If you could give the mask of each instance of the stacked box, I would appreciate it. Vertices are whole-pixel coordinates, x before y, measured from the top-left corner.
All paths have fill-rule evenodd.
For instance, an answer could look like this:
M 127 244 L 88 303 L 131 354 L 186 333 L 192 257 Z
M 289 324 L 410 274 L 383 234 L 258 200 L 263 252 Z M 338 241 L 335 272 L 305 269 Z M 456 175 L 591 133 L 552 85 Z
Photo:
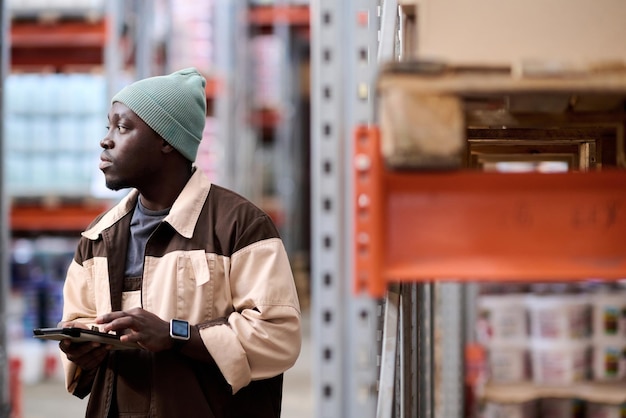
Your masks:
M 96 167 L 100 148 L 99 143 L 105 133 L 107 108 L 105 76 L 89 74 L 11 74 L 6 80 L 5 102 L 6 106 L 5 131 L 7 188 L 9 195 L 18 197 L 59 196 L 86 197 L 90 195 L 90 184 L 93 173 L 85 162 Z

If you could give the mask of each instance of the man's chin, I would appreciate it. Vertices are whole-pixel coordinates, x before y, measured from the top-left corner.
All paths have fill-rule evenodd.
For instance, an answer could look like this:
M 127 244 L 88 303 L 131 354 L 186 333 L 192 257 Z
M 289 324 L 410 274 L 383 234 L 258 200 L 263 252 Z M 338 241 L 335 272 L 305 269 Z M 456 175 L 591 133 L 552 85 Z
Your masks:
M 122 183 L 112 181 L 108 181 L 105 183 L 107 188 L 113 191 L 118 191 L 129 187 L 129 186 Z

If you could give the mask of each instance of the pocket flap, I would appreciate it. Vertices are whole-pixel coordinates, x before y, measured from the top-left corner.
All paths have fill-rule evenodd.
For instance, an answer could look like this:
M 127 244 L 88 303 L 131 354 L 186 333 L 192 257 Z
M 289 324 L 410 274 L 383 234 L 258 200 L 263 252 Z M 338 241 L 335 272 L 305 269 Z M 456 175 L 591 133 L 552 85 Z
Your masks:
M 207 255 L 204 250 L 195 250 L 193 251 L 189 251 L 188 255 L 189 255 L 191 262 L 195 280 L 196 282 L 196 286 L 200 286 L 210 281 L 210 271 L 208 263 Z

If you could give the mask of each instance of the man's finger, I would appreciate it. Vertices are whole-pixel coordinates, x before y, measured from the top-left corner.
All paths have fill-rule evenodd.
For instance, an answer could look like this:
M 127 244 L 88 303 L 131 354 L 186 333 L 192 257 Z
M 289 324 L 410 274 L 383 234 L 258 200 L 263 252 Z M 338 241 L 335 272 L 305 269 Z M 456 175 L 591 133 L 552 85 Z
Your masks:
M 95 322 L 99 324 L 109 323 L 110 322 L 114 321 L 114 320 L 125 316 L 124 312 L 122 311 L 115 311 L 117 312 L 113 312 L 105 314 L 104 314 L 96 318 Z

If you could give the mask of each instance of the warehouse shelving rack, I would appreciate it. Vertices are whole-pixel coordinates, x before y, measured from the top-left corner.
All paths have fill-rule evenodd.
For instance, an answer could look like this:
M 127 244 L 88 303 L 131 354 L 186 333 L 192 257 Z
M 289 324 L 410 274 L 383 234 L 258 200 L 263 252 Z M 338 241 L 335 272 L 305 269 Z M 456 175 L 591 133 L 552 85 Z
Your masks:
M 625 120 L 623 110 L 626 85 L 623 69 L 560 76 L 533 73 L 530 78 L 502 68 L 454 68 L 426 63 L 399 63 L 380 69 L 372 58 L 379 45 L 377 37 L 364 49 L 358 42 L 369 38 L 358 32 L 359 23 L 366 22 L 369 35 L 384 28 L 385 18 L 395 14 L 395 2 L 349 2 L 345 5 L 319 0 L 313 11 L 314 66 L 313 165 L 314 256 L 313 261 L 313 326 L 316 417 L 461 417 L 464 413 L 464 345 L 469 337 L 478 282 L 491 280 L 515 282 L 557 282 L 598 278 L 613 280 L 626 277 L 626 260 L 622 245 L 626 230 L 626 199 L 623 188 L 626 183 L 623 148 Z M 615 140 L 614 167 L 603 167 L 603 171 L 573 172 L 558 174 L 506 174 L 477 172 L 461 169 L 468 127 L 536 128 L 545 134 L 552 128 L 584 130 L 600 126 L 612 129 Z M 427 96 L 446 96 L 457 109 L 474 109 L 458 112 L 456 145 L 463 145 L 445 153 L 437 166 L 392 167 L 383 152 L 395 126 L 379 127 L 374 110 L 378 105 L 372 92 L 378 89 L 383 103 L 386 93 L 395 88 L 399 92 Z M 563 112 L 591 102 L 591 112 Z M 407 149 L 394 150 L 398 161 L 414 150 Z M 497 103 L 515 108 L 518 113 L 503 112 Z M 397 106 L 391 112 L 407 111 Z M 423 108 L 436 114 L 439 109 Z
M 146 70 L 152 57 L 146 29 L 149 19 L 145 19 L 138 23 L 137 33 L 123 35 L 125 11 L 119 0 L 104 2 L 83 2 L 84 7 L 66 8 L 40 3 L 35 7 L 27 8 L 16 7 L 7 11 L 7 65 L 14 73 L 103 73 L 105 80 L 108 98 L 118 89 L 120 73 L 130 64 L 124 60 L 131 55 L 132 64 L 136 66 L 140 76 L 147 76 Z M 56 234 L 76 233 L 82 230 L 94 216 L 110 206 L 111 201 L 79 195 L 75 192 L 67 196 L 62 192 L 47 194 L 43 190 L 39 196 L 15 197 L 11 203 L 10 224 L 13 232 L 19 234 L 51 233 Z M 141 2 L 132 7 L 143 7 L 144 16 L 151 16 L 145 8 L 148 2 Z M 122 45 L 134 43 L 133 51 L 126 50 Z
M 318 0 L 312 4 L 312 216 L 312 306 L 313 374 L 315 417 L 380 417 L 393 403 L 395 378 L 396 358 L 384 355 L 385 347 L 396 344 L 397 337 L 416 348 L 408 351 L 402 363 L 407 379 L 413 379 L 418 373 L 417 355 L 419 351 L 422 382 L 427 382 L 431 375 L 429 368 L 432 352 L 429 337 L 433 290 L 430 284 L 402 289 L 392 286 L 385 299 L 363 293 L 355 292 L 350 278 L 354 275 L 354 255 L 350 249 L 354 241 L 353 162 L 353 139 L 371 131 L 375 125 L 375 88 L 379 62 L 393 59 L 398 42 L 395 21 L 397 1 L 357 1 L 341 2 Z M 401 299 L 419 300 L 420 305 L 404 303 L 403 333 L 396 333 L 391 325 L 402 320 L 398 310 Z M 407 393 L 419 390 L 422 400 L 433 396 L 428 384 L 417 388 L 414 384 Z M 417 395 L 406 399 L 405 411 L 417 412 Z M 425 413 L 430 413 L 431 404 L 423 401 L 418 408 Z M 421 323 L 416 327 L 408 315 Z M 418 348 L 417 330 L 422 333 Z
M 493 69 L 468 70 L 453 68 L 425 69 L 405 64 L 391 65 L 382 71 L 378 83 L 382 112 L 399 112 L 398 106 L 385 110 L 385 100 L 396 101 L 398 93 L 416 99 L 411 104 L 429 115 L 439 115 L 439 106 L 451 107 L 448 98 L 466 110 L 457 115 L 465 126 L 459 133 L 459 143 L 478 135 L 484 130 L 503 138 L 516 139 L 525 131 L 537 132 L 547 138 L 579 134 L 588 138 L 599 138 L 604 128 L 613 134 L 611 155 L 603 155 L 603 170 L 576 171 L 563 173 L 495 173 L 453 169 L 447 165 L 461 156 L 456 150 L 445 155 L 444 164 L 434 171 L 430 159 L 416 159 L 416 165 L 409 167 L 405 156 L 415 151 L 420 158 L 428 149 L 423 141 L 430 140 L 441 121 L 434 117 L 431 127 L 422 119 L 411 144 L 402 142 L 406 128 L 392 123 L 381 129 L 371 128 L 360 133 L 355 140 L 354 170 L 356 212 L 355 249 L 355 287 L 365 291 L 378 298 L 394 286 L 413 286 L 417 283 L 434 283 L 433 304 L 425 330 L 431 347 L 415 345 L 429 354 L 417 358 L 418 367 L 425 367 L 433 378 L 424 381 L 422 374 L 413 378 L 418 387 L 428 387 L 433 396 L 426 399 L 430 412 L 420 409 L 420 416 L 460 417 L 464 407 L 463 383 L 464 371 L 463 346 L 470 337 L 474 324 L 471 318 L 475 303 L 471 297 L 472 287 L 476 282 L 490 281 L 520 283 L 585 281 L 593 278 L 611 281 L 626 278 L 626 258 L 622 239 L 626 233 L 626 196 L 622 190 L 626 180 L 624 145 L 626 74 L 623 69 L 560 77 L 535 75 L 526 79 Z M 544 112 L 535 110 L 555 97 L 557 102 L 566 102 L 567 113 Z M 492 108 L 496 102 L 508 106 L 523 101 L 523 115 Z M 382 355 L 404 358 L 405 343 L 401 342 Z M 412 393 L 400 388 L 399 402 L 403 403 Z M 577 104 L 595 102 L 592 108 L 577 109 Z M 458 123 L 447 113 L 446 128 Z M 485 104 L 492 110 L 475 109 L 477 102 Z M 616 402 L 608 390 L 604 402 Z M 594 162 L 596 157 L 581 151 L 586 159 Z M 494 131 L 491 126 L 505 126 Z M 463 327 L 463 316 L 469 319 Z
M 307 128 L 310 103 L 308 87 L 310 28 L 310 6 L 283 0 L 261 5 L 247 0 L 237 0 L 229 2 L 216 1 L 213 7 L 215 15 L 215 59 L 213 75 L 217 88 L 213 101 L 216 127 L 216 137 L 220 138 L 223 158 L 219 160 L 220 183 L 248 197 L 266 211 L 276 223 L 296 271 L 299 288 L 308 290 L 309 238 L 308 148 L 310 132 Z M 303 296 L 303 305 L 308 304 Z
M 350 285 L 352 267 L 350 247 L 352 211 L 350 173 L 352 154 L 350 144 L 354 126 L 374 124 L 373 92 L 377 68 L 379 16 L 379 2 L 368 0 L 351 1 L 319 0 L 313 2 L 311 7 L 312 35 L 311 65 L 312 79 L 312 143 L 311 147 L 312 219 L 312 290 L 312 307 L 311 312 L 313 351 L 314 416 L 321 418 L 352 418 L 373 417 L 376 410 L 376 401 L 378 369 L 377 364 L 379 339 L 380 303 L 366 295 L 355 295 Z

